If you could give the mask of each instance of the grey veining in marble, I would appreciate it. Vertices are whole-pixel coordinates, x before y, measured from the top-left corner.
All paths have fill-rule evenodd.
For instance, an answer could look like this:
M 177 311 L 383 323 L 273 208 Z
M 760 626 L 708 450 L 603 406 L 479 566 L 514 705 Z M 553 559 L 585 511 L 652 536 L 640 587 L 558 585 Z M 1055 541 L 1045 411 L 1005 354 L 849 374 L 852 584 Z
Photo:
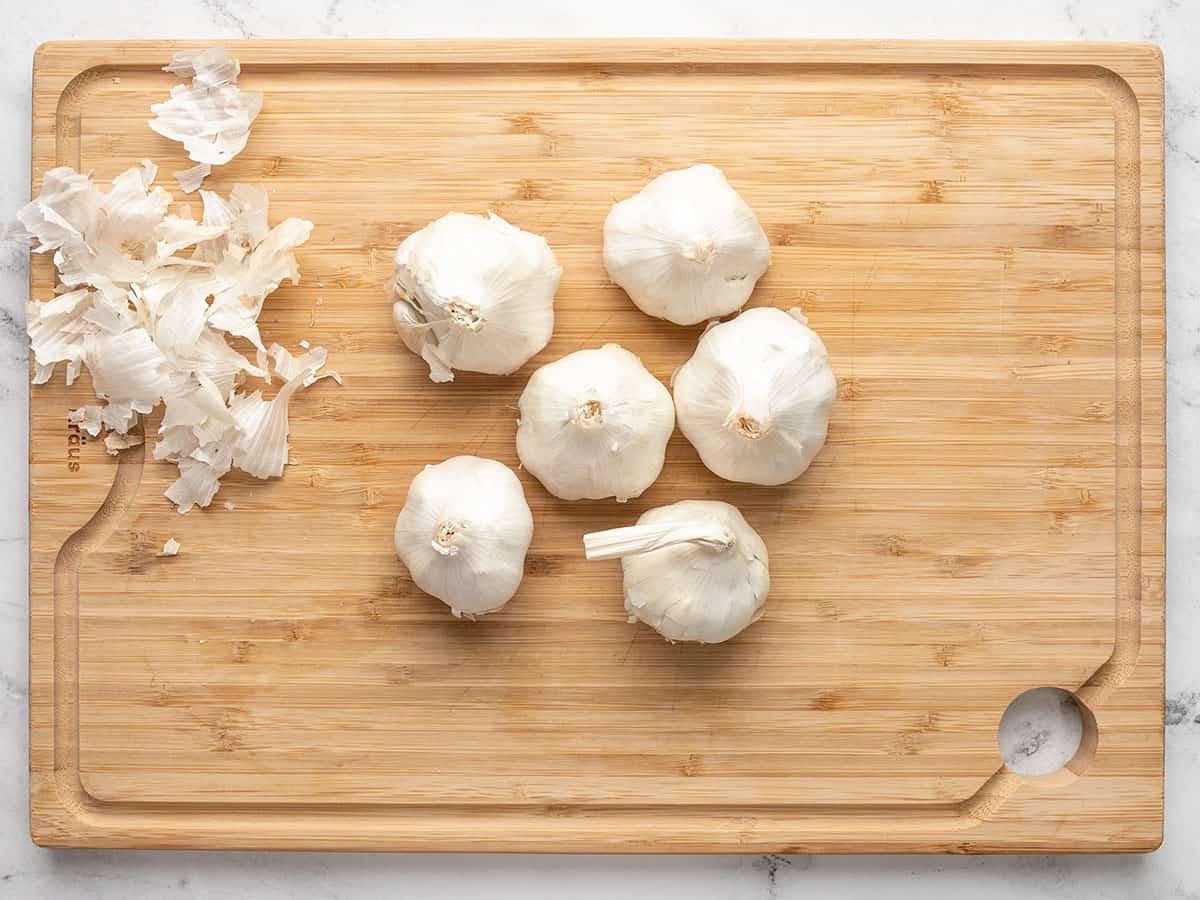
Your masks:
M 1200 585 L 1200 422 L 1200 0 L 940 0 L 816 2 L 809 0 L 664 0 L 608 0 L 599 4 L 545 3 L 540 0 L 452 0 L 423 4 L 368 0 L 130 0 L 117 4 L 75 0 L 7 1 L 0 43 L 0 216 L 6 217 L 29 197 L 30 56 L 40 41 L 77 38 L 402 37 L 652 35 L 943 38 L 1155 41 L 1164 48 L 1167 68 L 1168 434 L 1168 535 L 1167 836 L 1162 850 L 1146 857 L 606 857 L 560 857 L 100 852 L 48 852 L 31 845 L 27 827 L 27 480 L 27 351 L 22 333 L 28 274 L 23 252 L 0 244 L 0 472 L 0 586 L 0 898 L 285 898 L 537 898 L 688 897 L 694 900 L 779 897 L 900 898 L 1065 898 L 1069 900 L 1200 897 L 1200 652 L 1200 612 L 1195 585 Z

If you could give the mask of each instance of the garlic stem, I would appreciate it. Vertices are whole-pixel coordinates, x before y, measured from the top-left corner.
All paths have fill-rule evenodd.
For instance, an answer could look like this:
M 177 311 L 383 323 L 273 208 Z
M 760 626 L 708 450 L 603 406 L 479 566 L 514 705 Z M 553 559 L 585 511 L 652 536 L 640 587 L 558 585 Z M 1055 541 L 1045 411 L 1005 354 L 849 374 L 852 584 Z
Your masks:
M 456 555 L 459 551 L 456 540 L 461 532 L 465 530 L 465 525 L 452 519 L 440 521 L 435 529 L 432 543 L 433 549 L 440 554 L 448 556 Z
M 476 332 L 483 327 L 484 322 L 476 307 L 456 297 L 448 304 L 446 308 L 452 323 L 471 332 Z
M 747 439 L 756 440 L 762 437 L 766 429 L 760 419 L 744 411 L 740 411 L 731 416 L 729 424 L 738 434 Z
M 759 391 L 743 392 L 742 400 L 730 414 L 725 424 L 743 438 L 750 440 L 760 440 L 771 428 L 771 409 L 770 398 Z
M 576 410 L 573 421 L 584 427 L 593 427 L 602 426 L 604 419 L 602 402 L 592 399 L 581 404 Z
M 715 242 L 708 238 L 688 242 L 682 251 L 682 255 L 687 259 L 705 266 L 706 270 L 710 267 L 717 250 Z
M 683 543 L 696 543 L 718 551 L 727 551 L 735 545 L 736 540 L 732 532 L 716 518 L 696 521 L 629 526 L 584 534 L 585 559 L 597 561 L 612 559 L 647 552 Z

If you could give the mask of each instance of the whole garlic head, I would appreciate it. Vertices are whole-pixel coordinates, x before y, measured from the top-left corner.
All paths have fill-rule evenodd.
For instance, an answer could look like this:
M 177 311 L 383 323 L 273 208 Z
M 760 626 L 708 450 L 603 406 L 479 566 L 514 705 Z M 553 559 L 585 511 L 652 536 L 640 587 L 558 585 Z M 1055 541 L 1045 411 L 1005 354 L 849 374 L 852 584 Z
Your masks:
M 453 381 L 453 369 L 501 375 L 513 373 L 546 345 L 553 331 L 553 299 L 563 271 L 543 237 L 522 231 L 491 212 L 487 217 L 451 212 L 406 238 L 395 253 L 395 274 L 391 286 L 394 324 L 409 350 L 421 356 L 429 366 L 431 381 Z
M 727 480 L 777 486 L 795 479 L 806 470 L 825 442 L 831 407 L 836 394 L 836 382 L 824 344 L 797 309 L 787 313 L 775 308 L 754 308 L 727 322 L 715 325 L 703 335 L 693 356 L 677 371 L 673 380 L 674 396 L 680 428 L 710 471 Z
M 669 392 L 642 364 L 637 356 L 614 343 L 599 348 L 578 351 L 535 370 L 519 400 L 520 414 L 517 433 L 517 452 L 522 464 L 553 495 L 565 500 L 615 498 L 619 501 L 638 496 L 656 480 L 664 464 L 666 446 L 674 427 L 674 407 Z
M 733 505 L 718 501 L 687 500 L 644 512 L 635 526 L 588 534 L 584 538 L 586 558 L 593 560 L 621 557 L 626 609 L 632 617 L 649 625 L 669 640 L 717 643 L 732 638 L 761 616 L 769 588 L 768 553 L 762 540 Z
M 733 313 L 747 301 L 755 285 L 770 264 L 771 255 L 768 240 L 752 210 L 726 180 L 721 170 L 711 165 L 697 165 L 690 168 L 669 172 L 657 177 L 638 194 L 614 205 L 604 225 L 604 264 L 610 276 L 645 314 L 687 326 Z
M 498 610 L 514 595 L 523 577 L 525 556 L 533 534 L 533 519 L 519 480 L 510 468 L 494 460 L 472 456 L 457 456 L 427 467 L 413 479 L 404 507 L 397 518 L 394 535 L 396 551 L 418 587 L 445 603 L 456 617 L 471 618 Z

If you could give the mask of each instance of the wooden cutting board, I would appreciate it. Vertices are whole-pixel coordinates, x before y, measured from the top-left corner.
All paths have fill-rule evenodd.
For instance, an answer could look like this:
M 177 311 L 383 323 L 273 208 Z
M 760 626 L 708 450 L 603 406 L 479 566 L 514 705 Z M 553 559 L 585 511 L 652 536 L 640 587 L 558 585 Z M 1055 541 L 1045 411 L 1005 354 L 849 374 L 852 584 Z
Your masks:
M 304 280 L 271 296 L 260 323 L 268 340 L 326 345 L 346 384 L 320 383 L 292 401 L 292 464 L 280 481 L 229 476 L 212 507 L 180 517 L 162 496 L 175 471 L 136 448 L 115 459 L 68 428 L 64 412 L 92 397 L 87 382 L 31 388 L 31 812 L 34 840 L 52 846 L 655 851 L 1149 851 L 1162 837 L 1164 487 L 1162 61 L 1157 48 L 1134 45 L 660 41 L 252 42 L 232 44 L 245 87 L 267 97 L 246 151 L 205 185 L 265 184 L 274 222 L 292 214 L 317 223 L 299 258 Z M 827 445 L 807 475 L 782 489 L 720 482 L 677 434 L 659 483 L 630 504 L 558 502 L 522 473 L 537 525 L 522 590 L 503 612 L 478 623 L 458 621 L 414 587 L 392 550 L 392 526 L 412 477 L 424 464 L 471 452 L 514 464 L 515 402 L 532 368 L 578 349 L 616 340 L 667 381 L 700 334 L 644 317 L 605 277 L 599 246 L 607 209 L 661 172 L 702 161 L 718 164 L 759 215 L 775 256 L 751 304 L 802 307 L 828 344 L 840 386 Z M 517 375 L 433 385 L 393 331 L 383 287 L 397 242 L 446 210 L 490 210 L 548 239 L 565 268 L 553 343 Z M 584 562 L 580 536 L 688 496 L 735 502 L 769 545 L 773 580 L 765 618 L 728 645 L 674 646 L 624 619 L 618 564 Z M 146 156 L 159 163 L 168 188 L 184 156 L 147 127 L 148 110 L 176 81 L 159 69 L 183 43 L 53 43 L 35 56 L 33 174 L 70 164 L 106 181 Z M 1048 779 L 1025 779 L 1003 768 L 995 735 L 1002 712 L 1023 690 L 1048 684 L 1077 692 L 1089 733 L 1072 765 Z M 35 298 L 51 295 L 53 269 L 38 256 L 31 281 Z M 183 544 L 178 558 L 155 556 L 170 536 Z

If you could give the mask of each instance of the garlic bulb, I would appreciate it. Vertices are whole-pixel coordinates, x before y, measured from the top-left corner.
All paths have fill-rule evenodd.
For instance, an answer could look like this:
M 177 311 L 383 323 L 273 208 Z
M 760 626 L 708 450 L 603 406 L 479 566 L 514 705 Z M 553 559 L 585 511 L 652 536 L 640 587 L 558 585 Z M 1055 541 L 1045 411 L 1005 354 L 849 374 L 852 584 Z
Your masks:
M 393 308 L 394 323 L 409 350 L 421 356 L 429 366 L 431 381 L 453 381 L 453 369 L 501 375 L 513 373 L 546 345 L 553 331 L 553 298 L 563 272 L 544 238 L 521 230 L 493 214 L 486 217 L 451 212 L 408 237 L 397 249 L 391 291 L 396 301 Z
M 588 560 L 621 558 L 626 608 L 632 618 L 648 624 L 668 640 L 716 643 L 732 638 L 761 616 L 769 588 L 768 555 L 763 541 L 734 506 L 720 501 L 687 500 L 646 511 L 634 526 L 587 534 L 583 539 Z
M 520 414 L 517 433 L 517 451 L 524 468 L 531 472 L 551 494 L 566 500 L 615 498 L 619 501 L 638 496 L 656 480 L 664 463 L 666 446 L 674 427 L 674 409 L 668 390 L 646 370 L 637 356 L 614 343 L 595 349 L 581 350 L 540 368 L 531 377 L 519 400 Z
M 797 309 L 788 313 L 772 308 L 754 308 L 727 322 L 715 325 L 703 335 L 693 356 L 677 371 L 673 380 L 674 396 L 680 428 L 710 470 L 724 479 L 764 485 L 779 485 L 795 479 L 806 470 L 825 442 L 830 411 L 836 392 L 836 382 L 824 345 Z
M 510 468 L 494 460 L 472 456 L 457 456 L 427 467 L 414 478 L 404 506 L 397 519 L 394 533 L 395 549 L 419 588 L 445 603 L 456 617 L 470 618 L 499 610 L 514 595 L 523 577 L 525 556 L 533 534 L 532 516 L 519 480 Z
M 610 276 L 644 313 L 682 325 L 690 325 L 729 314 L 742 307 L 772 259 L 767 238 L 752 210 L 726 180 L 721 170 L 711 165 L 697 165 L 687 169 L 668 172 L 655 179 L 638 194 L 613 206 L 604 225 L 604 264 Z

